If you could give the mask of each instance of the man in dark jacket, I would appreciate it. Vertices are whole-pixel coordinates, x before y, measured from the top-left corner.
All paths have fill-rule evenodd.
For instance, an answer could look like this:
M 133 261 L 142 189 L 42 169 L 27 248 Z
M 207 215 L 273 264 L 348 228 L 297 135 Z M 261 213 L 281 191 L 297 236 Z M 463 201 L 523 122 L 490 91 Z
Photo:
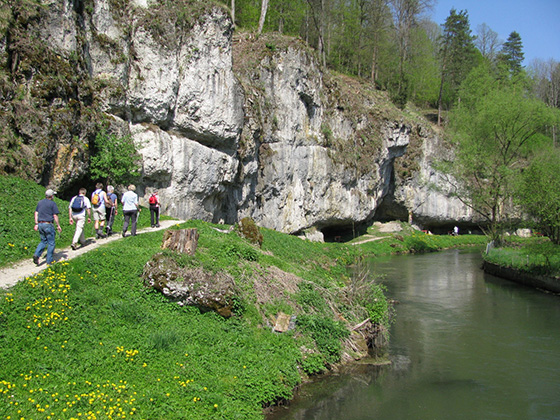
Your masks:
M 57 193 L 51 189 L 47 189 L 45 193 L 45 199 L 39 201 L 34 214 L 35 220 L 34 230 L 39 232 L 41 241 L 37 247 L 33 257 L 33 262 L 37 265 L 39 265 L 39 260 L 45 248 L 47 248 L 46 264 L 51 264 L 53 261 L 53 257 L 55 246 L 55 240 L 56 232 L 54 226 L 55 222 L 60 233 L 62 229 L 60 225 L 58 216 L 59 212 L 57 205 L 53 200 L 53 196 Z

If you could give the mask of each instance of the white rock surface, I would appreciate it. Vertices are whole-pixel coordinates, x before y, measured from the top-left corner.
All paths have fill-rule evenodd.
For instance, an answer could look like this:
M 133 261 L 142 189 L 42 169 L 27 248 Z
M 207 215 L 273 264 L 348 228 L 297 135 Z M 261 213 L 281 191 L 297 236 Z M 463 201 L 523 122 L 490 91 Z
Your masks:
M 393 161 L 406 152 L 413 126 L 399 121 L 384 120 L 375 133 L 381 144 L 378 155 L 372 156 L 369 170 L 359 172 L 339 158 L 337 150 L 329 145 L 324 131 L 327 125 L 334 139 L 351 144 L 360 132 L 368 132 L 368 116 L 377 106 L 373 99 L 364 99 L 363 115 L 351 115 L 328 101 L 322 70 L 312 55 L 302 48 L 289 47 L 270 54 L 259 65 L 256 80 L 241 84 L 233 69 L 232 23 L 228 11 L 218 6 L 191 28 L 182 32 L 174 26 L 170 27 L 174 42 L 166 43 L 156 37 L 141 18 L 159 3 L 154 0 L 134 0 L 129 9 L 115 13 L 109 0 L 94 0 L 90 11 L 78 17 L 70 1 L 43 0 L 47 7 L 40 33 L 62 54 L 83 53 L 90 75 L 99 87 L 100 107 L 123 128 L 129 128 L 142 156 L 143 175 L 139 190 L 144 205 L 143 192 L 158 188 L 165 213 L 183 219 L 198 218 L 210 221 L 232 223 L 246 216 L 252 217 L 259 225 L 291 233 L 302 232 L 312 227 L 320 229 L 351 225 L 372 220 L 381 202 L 390 197 L 421 220 L 462 221 L 472 220 L 473 214 L 458 201 L 428 187 L 429 183 L 441 184 L 441 175 L 432 169 L 431 163 L 439 151 L 436 135 L 425 135 L 419 173 L 410 181 L 395 184 Z M 78 38 L 86 44 L 78 48 Z

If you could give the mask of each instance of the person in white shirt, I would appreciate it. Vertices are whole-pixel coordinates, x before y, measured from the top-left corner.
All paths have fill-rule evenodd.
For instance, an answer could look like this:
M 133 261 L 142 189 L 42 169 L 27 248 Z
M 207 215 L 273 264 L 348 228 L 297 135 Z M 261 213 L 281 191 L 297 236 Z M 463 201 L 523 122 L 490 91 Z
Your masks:
M 86 196 L 87 190 L 84 188 L 80 188 L 78 195 L 73 197 L 69 204 L 69 222 L 71 226 L 75 221 L 76 227 L 71 246 L 73 250 L 76 250 L 78 246 L 78 241 L 83 247 L 85 244 L 84 228 L 86 219 L 86 211 L 88 223 L 91 223 L 91 205 L 90 201 Z
M 131 223 L 131 235 L 136 237 L 137 220 L 140 210 L 138 202 L 138 196 L 135 192 L 136 187 L 132 184 L 128 186 L 128 191 L 123 194 L 121 201 L 123 205 L 123 209 L 122 209 L 124 217 L 123 228 L 122 236 L 125 238 L 129 223 Z

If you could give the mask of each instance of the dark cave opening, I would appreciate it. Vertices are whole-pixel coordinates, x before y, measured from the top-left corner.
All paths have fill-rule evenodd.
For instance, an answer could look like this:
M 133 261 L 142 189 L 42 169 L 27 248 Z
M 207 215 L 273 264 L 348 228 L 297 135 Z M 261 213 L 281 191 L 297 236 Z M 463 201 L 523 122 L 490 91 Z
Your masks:
M 320 229 L 323 234 L 325 242 L 347 242 L 359 236 L 366 234 L 369 224 L 365 223 L 352 223 L 340 225 L 327 226 Z

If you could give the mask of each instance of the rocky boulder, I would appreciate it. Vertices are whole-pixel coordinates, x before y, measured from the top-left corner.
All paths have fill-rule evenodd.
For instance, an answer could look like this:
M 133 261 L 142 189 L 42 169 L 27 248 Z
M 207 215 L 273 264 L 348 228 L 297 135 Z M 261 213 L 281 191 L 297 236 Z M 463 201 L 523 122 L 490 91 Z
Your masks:
M 233 278 L 225 273 L 211 273 L 201 268 L 181 267 L 173 257 L 159 252 L 151 258 L 145 265 L 142 276 L 145 286 L 154 288 L 162 293 L 172 301 L 182 305 L 196 306 L 203 311 L 214 311 L 225 317 L 232 317 L 234 298 L 236 294 L 236 286 Z

